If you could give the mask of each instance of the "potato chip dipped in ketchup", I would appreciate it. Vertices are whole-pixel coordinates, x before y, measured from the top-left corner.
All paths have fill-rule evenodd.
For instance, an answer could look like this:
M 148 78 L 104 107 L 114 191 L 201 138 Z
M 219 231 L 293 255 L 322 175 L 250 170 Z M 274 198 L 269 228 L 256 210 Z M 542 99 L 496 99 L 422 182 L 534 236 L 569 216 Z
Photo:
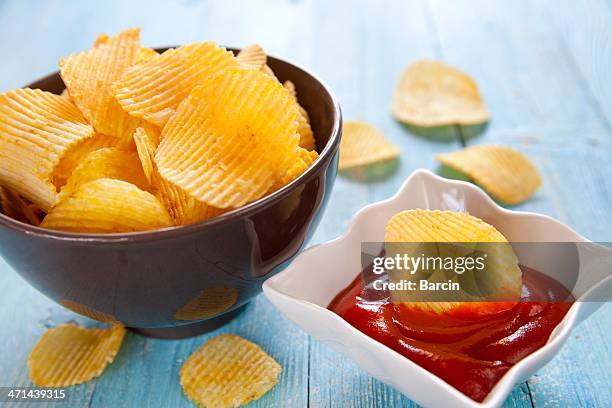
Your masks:
M 569 291 L 558 282 L 546 275 L 521 265 L 505 237 L 491 225 L 466 213 L 417 209 L 400 212 L 390 219 L 386 228 L 383 262 L 370 264 L 351 284 L 334 298 L 328 307 L 360 331 L 391 348 L 442 379 L 476 401 L 482 401 L 505 373 L 520 360 L 546 344 L 551 333 L 567 312 L 573 300 Z M 376 267 L 385 264 L 387 274 L 381 274 Z

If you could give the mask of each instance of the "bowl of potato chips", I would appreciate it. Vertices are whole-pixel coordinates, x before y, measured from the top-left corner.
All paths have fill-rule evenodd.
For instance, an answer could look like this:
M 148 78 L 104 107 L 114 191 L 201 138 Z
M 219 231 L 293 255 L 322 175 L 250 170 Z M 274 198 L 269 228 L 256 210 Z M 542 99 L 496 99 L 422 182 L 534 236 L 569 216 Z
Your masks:
M 111 37 L 102 34 L 89 50 L 61 58 L 59 71 L 23 88 L 0 93 L 0 255 L 31 284 L 53 300 L 78 313 L 103 322 L 123 324 L 154 336 L 178 337 L 191 335 L 224 323 L 261 290 L 261 282 L 285 266 L 298 253 L 316 229 L 336 177 L 342 113 L 334 95 L 325 84 L 308 71 L 279 59 L 268 57 L 260 46 L 252 45 L 239 50 L 227 49 L 209 41 L 153 50 L 140 44 L 138 29 L 129 29 Z

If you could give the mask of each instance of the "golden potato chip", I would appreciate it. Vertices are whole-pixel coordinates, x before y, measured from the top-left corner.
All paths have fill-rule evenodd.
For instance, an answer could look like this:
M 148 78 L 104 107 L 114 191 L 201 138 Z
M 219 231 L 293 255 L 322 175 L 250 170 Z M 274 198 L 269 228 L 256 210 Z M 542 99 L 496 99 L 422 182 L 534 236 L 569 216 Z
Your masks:
M 51 181 L 52 171 L 71 147 L 93 136 L 94 132 L 83 116 L 71 101 L 61 96 L 39 90 L 27 89 L 18 89 L 0 94 L 0 183 L 32 202 L 45 211 L 49 209 L 55 200 L 56 189 Z
M 101 178 L 78 186 L 73 192 L 54 205 L 41 224 L 42 227 L 70 232 L 93 233 L 114 233 L 150 230 L 171 226 L 172 222 L 166 210 L 158 200 L 151 194 L 141 190 L 129 182 L 105 178 Z
M 310 125 L 310 120 L 307 112 L 299 103 L 297 97 L 297 93 L 294 84 L 290 81 L 286 81 L 283 85 L 289 92 L 292 96 L 297 106 L 299 114 L 297 121 L 298 121 L 298 132 L 300 136 L 299 146 L 307 150 L 316 150 L 316 143 L 314 137 L 313 132 Z
M 295 85 L 292 81 L 288 80 L 283 83 L 284 88 L 287 89 L 287 90 L 297 102 L 297 92 L 295 86 Z
M 265 52 L 261 46 L 257 44 L 252 44 L 245 47 L 237 54 L 236 58 L 239 63 L 241 67 L 258 70 L 278 80 L 275 75 L 271 68 L 267 64 L 267 57 Z
M 235 208 L 257 199 L 266 193 L 276 180 L 283 176 L 299 155 L 296 122 L 298 112 L 290 95 L 277 81 L 258 71 L 231 67 L 221 72 L 191 93 L 182 103 L 163 129 L 161 140 L 155 159 L 162 177 L 180 187 L 197 199 L 217 208 Z
M 61 299 L 60 304 L 67 308 L 76 313 L 87 317 L 91 319 L 99 321 L 105 323 L 121 325 L 112 315 L 107 313 L 97 310 L 78 302 L 67 299 Z
M 406 291 L 392 292 L 392 298 L 401 299 L 406 306 L 439 313 L 456 309 L 476 311 L 484 314 L 487 310 L 494 311 L 507 307 L 506 302 L 492 302 L 496 304 L 483 304 L 487 299 L 515 301 L 520 298 L 522 286 L 522 273 L 519 267 L 517 258 L 504 236 L 492 226 L 466 212 L 415 209 L 403 211 L 394 215 L 387 223 L 385 233 L 385 249 L 387 257 L 395 257 L 398 253 L 402 256 L 408 252 L 413 251 L 419 256 L 424 253 L 444 260 L 448 256 L 465 256 L 475 253 L 484 253 L 488 255 L 486 267 L 480 275 L 452 273 L 450 277 L 444 270 L 427 270 L 423 277 L 419 273 L 400 271 L 390 272 L 390 281 L 426 279 L 431 282 L 461 281 L 463 293 L 453 293 L 452 299 L 465 299 L 466 303 L 462 301 L 443 301 L 449 299 L 449 295 L 443 291 L 436 293 L 427 293 Z M 470 277 L 481 282 L 490 281 L 494 284 L 489 295 L 476 296 L 472 293 L 465 291 L 466 280 Z M 445 243 L 448 245 L 433 245 L 406 246 L 405 243 Z M 497 243 L 494 245 L 487 245 L 482 243 Z M 430 299 L 438 299 L 435 301 L 425 301 Z
M 60 60 L 60 74 L 74 102 L 93 126 L 97 132 L 117 137 L 121 139 L 126 138 L 130 140 L 138 121 L 125 112 L 113 96 L 111 86 L 136 60 L 139 47 L 139 29 L 129 29 L 101 42 L 97 41 L 95 47 L 91 50 L 71 55 Z
M 92 137 L 75 144 L 69 148 L 54 168 L 51 177 L 51 181 L 58 191 L 64 186 L 75 168 L 83 158 L 93 151 L 102 148 L 115 146 L 119 143 L 119 139 L 113 136 L 110 136 L 97 133 Z
M 232 53 L 211 42 L 203 42 L 184 45 L 175 49 L 170 49 L 130 68 L 113 86 L 113 91 L 116 99 L 127 112 L 134 116 L 145 120 L 158 126 L 163 126 L 176 109 L 179 104 L 191 91 L 194 87 L 206 81 L 209 77 L 225 67 L 237 66 L 237 62 Z
M 63 324 L 46 331 L 30 353 L 28 363 L 31 381 L 39 387 L 65 387 L 86 382 L 101 375 L 108 364 L 112 363 L 122 343 L 125 333 L 125 328 L 121 326 L 115 326 L 105 329 L 101 328 L 89 329 L 72 324 Z
M 189 356 L 180 371 L 180 380 L 184 393 L 196 404 L 201 407 L 237 407 L 260 398 L 277 383 L 282 370 L 281 366 L 271 357 L 257 345 L 238 336 L 230 334 L 223 334 L 209 340 Z
M 152 57 L 157 56 L 158 54 L 155 50 L 150 48 L 144 47 L 140 47 L 137 52 L 135 64 L 139 64 L 148 60 Z
M 473 79 L 456 68 L 439 62 L 423 60 L 412 64 L 403 72 L 392 99 L 391 110 L 396 119 L 407 124 L 426 127 L 457 124 L 464 125 L 472 125 L 486 122 L 489 118 L 489 114 L 479 93 L 477 85 Z
M 273 186 L 271 190 L 275 191 L 279 189 L 288 184 L 302 174 L 315 162 L 318 157 L 318 153 L 315 151 L 309 151 L 300 147 L 298 159 L 294 163 L 287 171 Z
M 135 152 L 127 151 L 116 148 L 101 148 L 90 153 L 82 159 L 72 173 L 65 186 L 63 186 L 58 197 L 58 201 L 70 195 L 81 185 L 100 178 L 106 178 L 126 181 L 145 191 L 152 191 L 151 185 L 144 173 L 138 154 Z
M 10 189 L 6 188 L 0 186 L 0 212 L 1 212 L 10 217 L 19 221 L 31 224 L 36 226 L 40 225 L 41 213 L 33 204 L 26 202 L 27 201 Z
M 384 242 L 455 242 L 459 243 L 470 242 L 507 242 L 504 236 L 492 226 L 466 212 L 459 212 L 432 210 L 415 209 L 403 211 L 394 215 L 387 223 Z
M 174 317 L 179 320 L 192 321 L 197 320 L 201 320 L 213 317 L 220 314 L 230 308 L 237 302 L 238 292 L 234 287 L 211 287 L 203 290 L 193 299 L 185 305 L 176 311 Z
M 541 180 L 537 169 L 531 161 L 520 152 L 506 146 L 488 145 L 481 145 L 467 148 L 456 152 L 436 155 L 436 159 L 442 163 L 469 176 L 495 198 L 507 204 L 518 204 L 528 199 L 541 185 Z
M 139 63 L 145 61 L 154 55 L 158 55 L 156 51 L 150 48 L 146 47 L 139 47 L 138 49 L 135 63 Z M 96 38 L 94 44 L 94 48 L 104 44 L 106 44 L 110 41 L 111 37 L 106 34 L 102 34 Z
M 109 42 L 110 38 L 110 36 L 106 34 L 102 34 L 98 36 L 94 42 L 93 47 L 95 48 L 101 45 L 106 44 Z
M 262 72 L 278 81 L 278 79 L 272 69 L 266 64 L 261 68 L 261 72 Z
M 355 121 L 344 122 L 343 129 L 343 133 L 340 148 L 339 168 L 340 170 L 367 165 L 397 158 L 400 154 L 400 149 L 387 140 L 383 133 L 368 123 Z
M 215 208 L 197 200 L 189 195 L 179 187 L 167 181 L 160 176 L 156 165 L 154 161 L 155 152 L 159 143 L 159 131 L 151 125 L 145 126 L 136 129 L 134 137 L 140 159 L 146 176 L 153 188 L 155 194 L 168 211 L 173 220 L 176 225 L 183 225 L 195 223 L 211 218 L 226 212 L 226 210 Z
M 265 65 L 267 60 L 266 53 L 260 45 L 256 44 L 252 44 L 243 48 L 237 55 L 236 58 L 241 66 L 245 68 L 257 70 L 262 70 Z

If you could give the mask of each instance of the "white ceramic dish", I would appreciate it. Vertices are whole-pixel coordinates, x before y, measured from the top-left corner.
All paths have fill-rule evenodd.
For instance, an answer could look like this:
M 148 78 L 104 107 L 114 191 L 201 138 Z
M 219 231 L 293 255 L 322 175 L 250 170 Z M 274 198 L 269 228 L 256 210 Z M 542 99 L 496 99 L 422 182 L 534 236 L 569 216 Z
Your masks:
M 416 402 L 427 407 L 487 408 L 501 406 L 516 383 L 524 381 L 552 359 L 559 351 L 573 328 L 590 315 L 600 304 L 592 302 L 576 302 L 552 334 L 547 344 L 518 363 L 504 375 L 482 403 L 474 401 L 438 377 L 396 352 L 357 330 L 340 317 L 325 308 L 335 295 L 352 282 L 361 269 L 360 258 L 361 242 L 383 242 L 385 224 L 392 215 L 402 210 L 414 208 L 466 211 L 495 226 L 512 242 L 588 242 L 585 238 L 555 219 L 544 215 L 506 210 L 496 204 L 479 188 L 469 183 L 441 178 L 426 170 L 416 170 L 405 182 L 396 195 L 389 199 L 366 206 L 355 215 L 347 231 L 337 239 L 311 248 L 302 253 L 282 272 L 266 281 L 263 286 L 264 293 L 280 311 L 318 340 L 353 359 L 363 369 L 376 378 L 394 387 Z M 603 283 L 587 292 L 602 300 L 602 294 L 612 293 L 612 257 L 609 252 L 590 258 L 597 260 L 581 267 L 581 274 L 599 274 Z

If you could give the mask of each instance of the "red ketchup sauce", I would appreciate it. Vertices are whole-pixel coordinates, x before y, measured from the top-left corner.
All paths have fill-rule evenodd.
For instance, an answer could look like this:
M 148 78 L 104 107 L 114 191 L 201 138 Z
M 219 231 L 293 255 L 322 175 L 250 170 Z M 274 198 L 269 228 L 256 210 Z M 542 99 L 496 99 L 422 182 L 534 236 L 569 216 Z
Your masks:
M 521 301 L 501 308 L 496 305 L 497 311 L 489 314 L 467 313 L 447 313 L 437 314 L 421 311 L 391 302 L 389 294 L 371 287 L 371 282 L 365 282 L 361 275 L 333 299 L 328 308 L 343 318 L 360 331 L 391 348 L 442 379 L 476 401 L 482 401 L 505 373 L 517 362 L 546 344 L 551 333 L 563 318 L 574 301 L 568 290 L 555 280 L 537 271 L 521 266 L 523 273 L 523 288 Z

